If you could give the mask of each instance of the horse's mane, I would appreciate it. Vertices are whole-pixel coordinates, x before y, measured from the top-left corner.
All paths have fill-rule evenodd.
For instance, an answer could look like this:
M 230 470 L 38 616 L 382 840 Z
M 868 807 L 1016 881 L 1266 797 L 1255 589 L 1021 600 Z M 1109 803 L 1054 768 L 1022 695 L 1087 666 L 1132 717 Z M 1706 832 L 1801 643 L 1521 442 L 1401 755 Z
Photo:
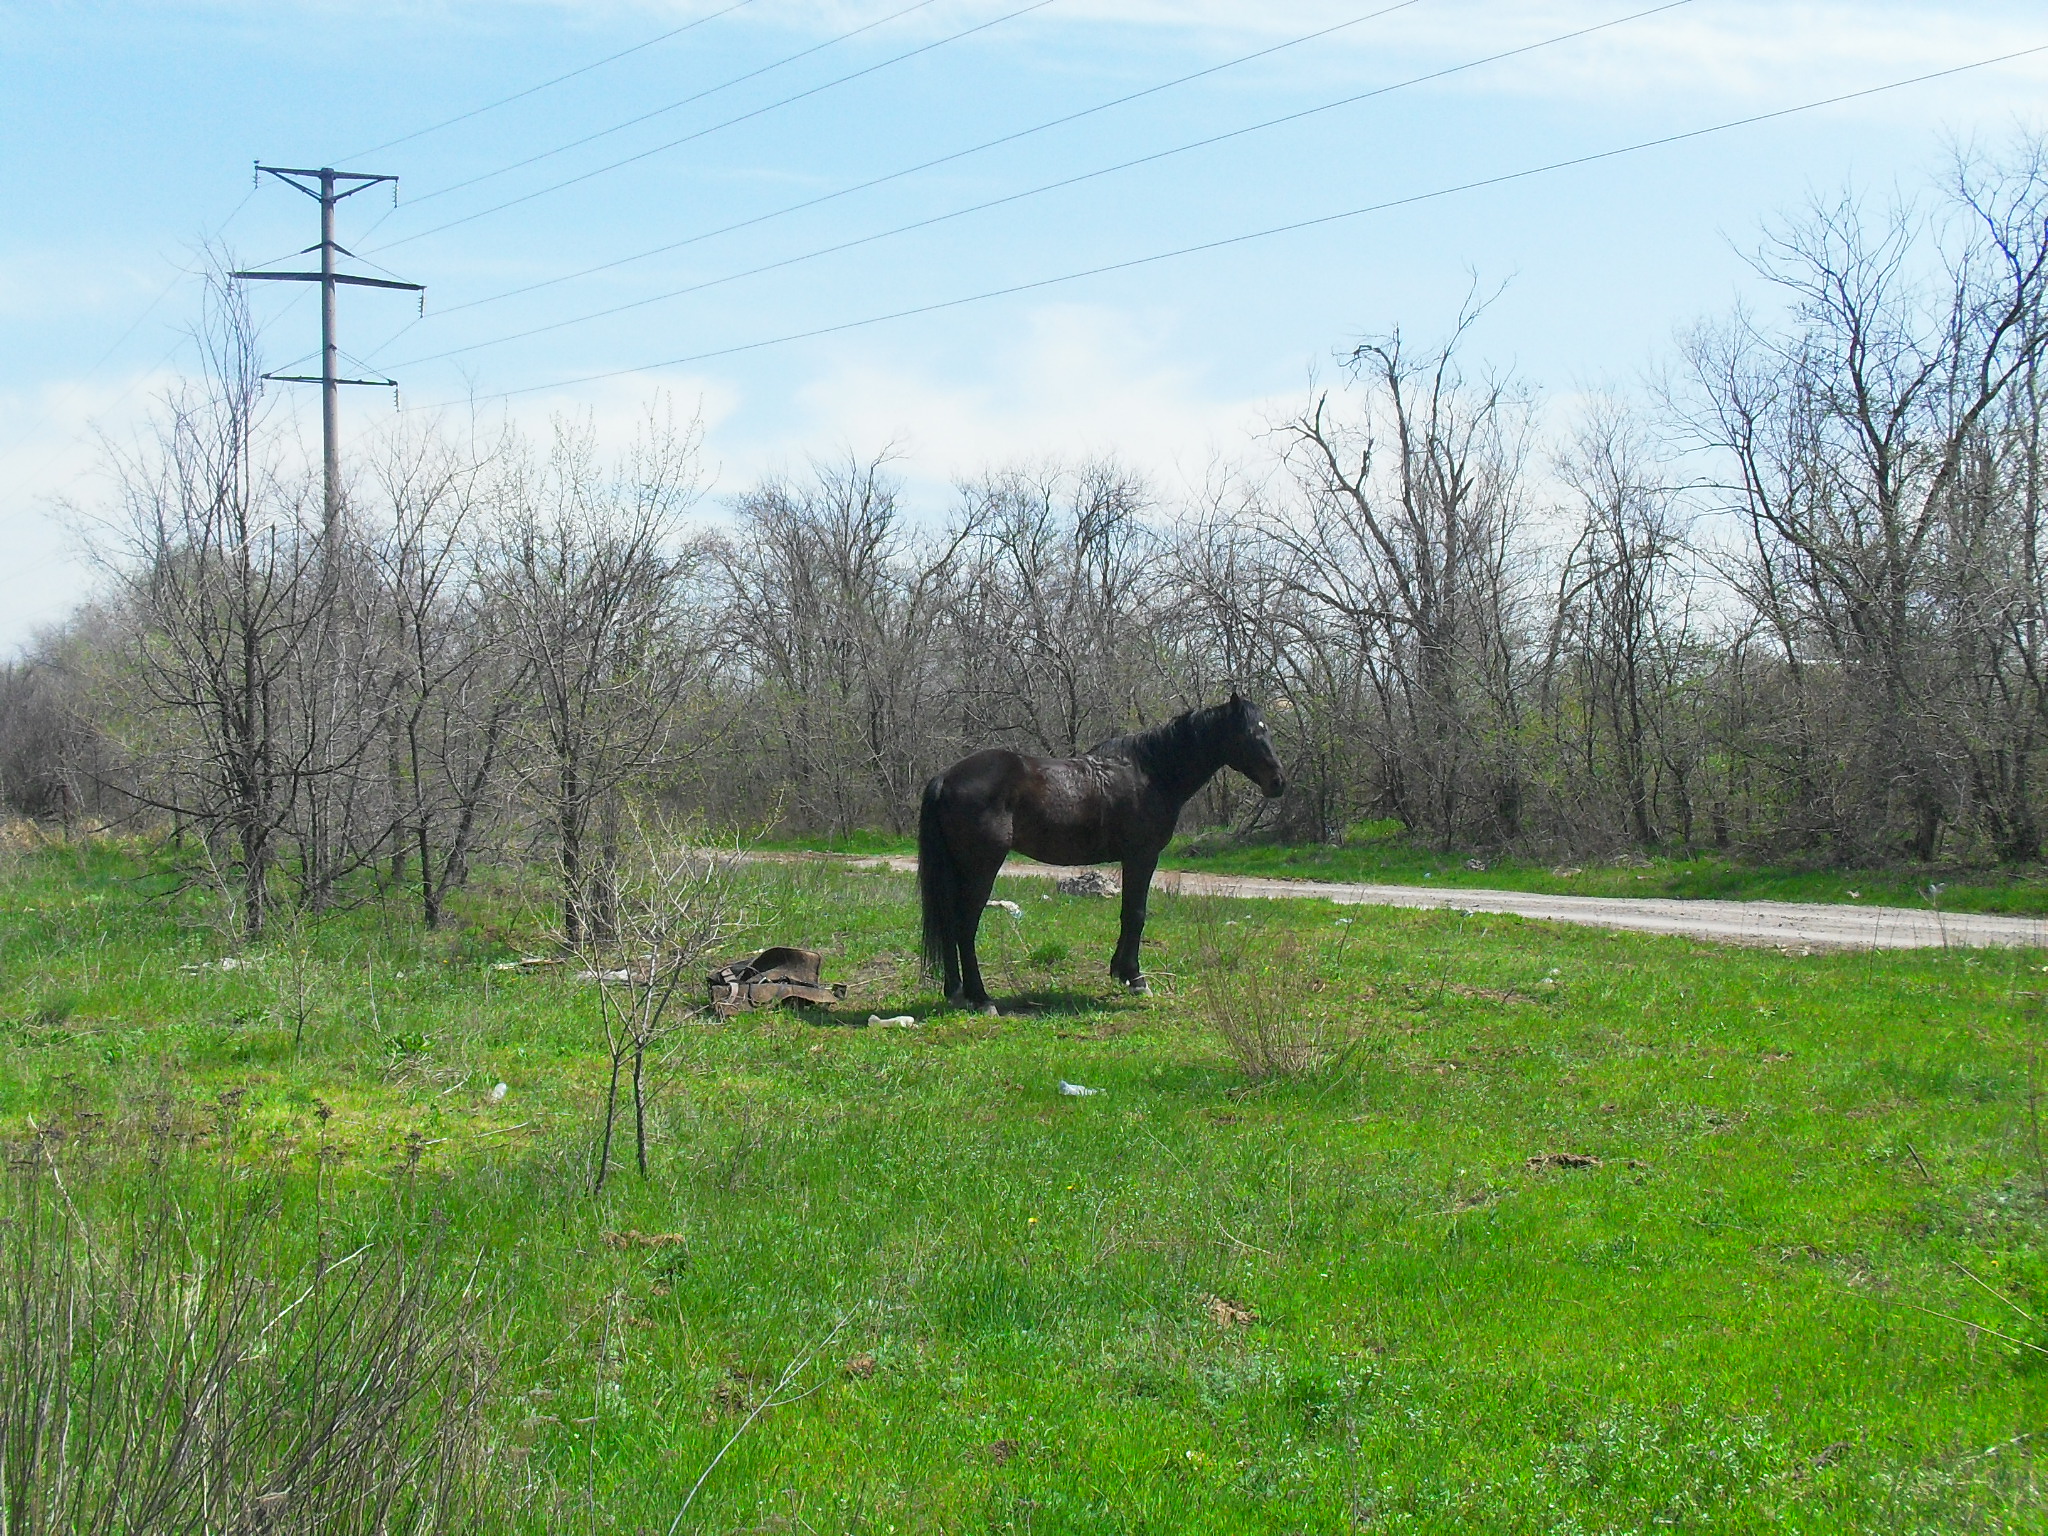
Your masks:
M 1170 776 L 1209 740 L 1231 706 L 1225 704 L 1192 709 L 1149 729 L 1108 738 L 1091 749 L 1088 756 L 1123 758 L 1134 762 L 1153 776 Z

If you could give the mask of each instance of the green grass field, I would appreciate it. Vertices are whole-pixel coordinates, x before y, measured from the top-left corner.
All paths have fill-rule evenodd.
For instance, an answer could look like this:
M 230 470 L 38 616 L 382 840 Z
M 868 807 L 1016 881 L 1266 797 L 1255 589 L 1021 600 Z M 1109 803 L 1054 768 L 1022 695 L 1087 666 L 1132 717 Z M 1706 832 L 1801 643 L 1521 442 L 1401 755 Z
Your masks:
M 38 1137 L 90 1223 L 175 1182 L 258 1176 L 283 1185 L 278 1246 L 411 1241 L 428 1226 L 474 1270 L 492 1368 L 481 1496 L 495 1531 L 667 1531 L 690 1488 L 794 1361 L 817 1355 L 711 1471 L 680 1529 L 711 1532 L 1960 1531 L 2043 1529 L 2048 1443 L 2048 1207 L 2033 1094 L 2040 954 L 1791 955 L 1482 918 L 1286 902 L 1156 901 L 1146 954 L 1159 994 L 1131 1001 L 1106 985 L 1115 905 L 1003 882 L 1023 916 L 990 912 L 983 954 L 1011 1017 L 944 1016 L 915 965 L 911 882 L 820 863 L 750 872 L 745 940 L 811 943 L 852 991 L 836 1023 L 784 1012 L 688 1026 L 660 1073 L 649 1178 L 622 1166 L 599 1197 L 589 1188 L 602 1060 L 589 985 L 491 966 L 543 946 L 534 893 L 500 881 L 434 935 L 374 907 L 333 916 L 312 931 L 302 1039 L 285 939 L 233 954 L 142 849 L 21 850 L 0 861 L 0 1118 L 20 1181 L 45 1177 L 19 1150 Z M 1217 937 L 1246 956 L 1226 986 L 1267 987 L 1321 1052 L 1297 1077 L 1249 1083 L 1209 1026 L 1199 968 Z M 175 1158 L 142 1160 L 116 1132 L 145 1123 L 174 1128 Z M 919 1029 L 849 1028 L 871 1014 L 914 1013 Z

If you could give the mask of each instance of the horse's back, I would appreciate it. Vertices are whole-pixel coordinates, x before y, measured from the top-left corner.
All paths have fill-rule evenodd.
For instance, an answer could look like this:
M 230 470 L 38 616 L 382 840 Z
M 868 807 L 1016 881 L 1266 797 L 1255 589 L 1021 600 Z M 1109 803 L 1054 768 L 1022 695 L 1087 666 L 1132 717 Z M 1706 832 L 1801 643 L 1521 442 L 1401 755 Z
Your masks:
M 1138 799 L 1128 763 L 1096 757 L 1044 758 L 1000 748 L 983 750 L 959 761 L 933 781 L 941 815 L 956 842 L 1017 852 L 1045 862 L 1064 864 L 1094 863 L 1123 858 Z
M 1038 760 L 1007 748 L 987 748 L 960 759 L 935 777 L 933 784 L 938 788 L 943 802 L 982 801 L 994 796 L 1007 794 L 1026 781 Z

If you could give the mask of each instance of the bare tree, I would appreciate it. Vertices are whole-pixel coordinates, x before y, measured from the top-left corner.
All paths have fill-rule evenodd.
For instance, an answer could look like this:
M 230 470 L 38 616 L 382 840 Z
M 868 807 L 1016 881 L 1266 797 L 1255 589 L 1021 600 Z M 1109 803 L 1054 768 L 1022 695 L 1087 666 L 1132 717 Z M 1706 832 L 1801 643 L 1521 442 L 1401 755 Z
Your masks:
M 515 655 L 492 620 L 499 616 L 482 598 L 477 542 L 499 509 L 507 441 L 458 447 L 435 431 L 390 441 L 373 469 L 387 518 L 371 542 L 390 700 L 387 765 L 391 794 L 390 879 L 404 885 L 409 867 L 426 927 L 438 927 L 447 895 L 466 882 L 519 698 L 530 662 Z
M 679 707 L 701 679 L 708 638 L 689 600 L 688 581 L 702 557 L 698 544 L 685 538 L 684 515 L 698 497 L 697 430 L 654 414 L 621 465 L 609 472 L 601 465 L 591 429 L 559 422 L 547 463 L 518 485 L 484 572 L 487 600 L 532 693 L 522 721 L 537 756 L 524 781 L 545 812 L 559 869 L 564 940 L 572 946 L 611 934 L 610 872 L 616 863 L 625 789 L 637 778 L 671 762 Z
M 607 891 L 593 894 L 588 904 L 609 903 L 614 911 L 613 934 L 603 942 L 588 937 L 579 950 L 587 976 L 597 984 L 599 1014 L 609 1068 L 592 1189 L 602 1191 L 611 1165 L 622 1075 L 629 1075 L 637 1170 L 644 1179 L 648 1172 L 649 1059 L 680 1024 L 702 1011 L 683 1001 L 703 985 L 703 962 L 738 926 L 734 887 L 738 857 L 709 848 L 701 830 L 635 822 Z
M 1151 639 L 1157 587 L 1151 562 L 1156 540 L 1143 518 L 1152 496 L 1141 480 L 1112 461 L 1102 460 L 1069 469 L 1053 466 L 995 471 L 962 488 L 962 507 L 955 526 L 965 547 L 952 594 L 963 732 L 978 739 L 1008 739 L 1042 752 L 1073 755 L 1102 738 L 1143 722 L 1157 670 Z
M 772 479 L 747 492 L 737 503 L 737 526 L 720 548 L 727 593 L 727 629 L 736 659 L 750 682 L 754 740 L 780 755 L 795 817 L 839 832 L 878 822 L 900 832 L 908 827 L 918 783 L 936 766 L 929 747 L 945 701 L 939 690 L 946 570 L 964 536 L 958 532 L 923 541 L 906 529 L 884 457 L 815 466 L 809 480 Z
M 108 676 L 125 694 L 109 726 L 135 766 L 135 799 L 197 828 L 219 866 L 230 871 L 242 926 L 252 937 L 262 930 L 279 843 L 316 761 L 294 712 L 292 683 L 324 620 L 317 570 L 322 554 L 302 479 L 287 472 L 265 432 L 254 330 L 238 291 L 216 281 L 199 335 L 207 365 L 204 384 L 181 387 L 167 400 L 153 436 L 138 453 L 117 458 L 121 510 L 101 551 L 127 619 L 122 658 Z
M 1605 403 L 1580 422 L 1575 438 L 1557 460 L 1558 475 L 1577 501 L 1576 536 L 1562 563 L 1542 673 L 1548 714 L 1558 733 L 1559 768 L 1577 771 L 1597 799 L 1601 780 L 1611 774 L 1617 785 L 1629 840 L 1644 849 L 1663 841 L 1659 788 L 1668 788 L 1681 840 L 1690 840 L 1693 816 L 1691 751 L 1675 739 L 1672 710 L 1681 681 L 1690 618 L 1683 572 L 1678 568 L 1686 537 L 1673 488 L 1665 481 L 1643 427 Z
M 1510 839 L 1521 831 L 1522 774 L 1513 754 L 1519 582 L 1516 548 L 1527 421 L 1524 396 L 1505 381 L 1469 382 L 1458 361 L 1459 348 L 1481 310 L 1469 305 L 1447 342 L 1417 357 L 1396 333 L 1358 345 L 1349 364 L 1362 396 L 1348 414 L 1323 393 L 1287 429 L 1302 503 L 1267 520 L 1267 534 L 1286 556 L 1287 585 L 1318 620 L 1340 626 L 1369 668 L 1367 675 L 1382 728 L 1393 736 L 1382 748 L 1378 797 L 1394 815 L 1448 847 L 1463 833 Z
M 1976 544 L 1964 527 L 1972 456 L 2011 388 L 2028 378 L 2044 341 L 2042 294 L 2048 279 L 2048 181 L 2038 144 L 2009 164 L 1965 163 L 1946 219 L 1896 205 L 1875 218 L 1853 197 L 1816 205 L 1771 235 L 1756 265 L 1789 299 L 1791 327 L 1781 334 L 1747 313 L 1692 337 L 1687 354 L 1702 404 L 1691 417 L 1697 432 L 1735 471 L 1724 490 L 1750 533 L 1743 594 L 1776 629 L 1789 679 L 1807 702 L 1795 729 L 1803 733 L 1827 708 L 1816 693 L 1840 693 L 1850 730 L 1823 743 L 1806 736 L 1792 747 L 1801 776 L 1834 779 L 1833 762 L 1847 764 L 1826 831 L 1845 848 L 1869 847 L 1864 827 L 1887 829 L 1903 851 L 1927 860 L 1959 802 L 1944 699 L 1952 684 L 1955 633 L 1941 623 L 1938 590 L 1956 580 L 1950 562 Z

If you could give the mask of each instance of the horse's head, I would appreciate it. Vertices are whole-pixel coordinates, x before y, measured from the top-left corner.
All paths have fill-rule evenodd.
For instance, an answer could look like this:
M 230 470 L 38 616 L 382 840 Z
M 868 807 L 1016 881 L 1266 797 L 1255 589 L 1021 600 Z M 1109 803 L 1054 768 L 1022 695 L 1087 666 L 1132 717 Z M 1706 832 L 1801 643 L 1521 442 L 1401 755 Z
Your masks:
M 1251 779 L 1269 799 L 1281 795 L 1286 787 L 1286 779 L 1269 731 L 1257 707 L 1235 691 L 1225 706 L 1226 743 L 1225 763 Z

